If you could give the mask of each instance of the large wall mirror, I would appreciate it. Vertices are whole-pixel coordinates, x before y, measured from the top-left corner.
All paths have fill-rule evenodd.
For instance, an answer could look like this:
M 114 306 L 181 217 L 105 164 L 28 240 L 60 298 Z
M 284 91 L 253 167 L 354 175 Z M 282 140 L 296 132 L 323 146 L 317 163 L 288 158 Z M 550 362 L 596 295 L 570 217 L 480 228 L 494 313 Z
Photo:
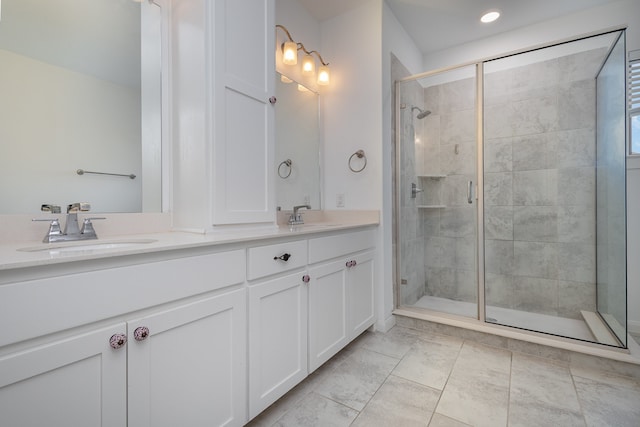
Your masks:
M 276 93 L 277 100 L 276 109 L 276 147 L 275 151 L 276 171 L 276 192 L 277 206 L 283 210 L 291 210 L 293 206 L 307 204 L 314 209 L 321 209 L 320 131 L 319 120 L 319 95 L 315 92 L 281 74 L 277 74 Z
M 162 128 L 161 111 L 162 74 L 161 43 L 161 11 L 158 5 L 145 1 L 119 0 L 1 0 L 0 35 L 0 201 L 0 214 L 21 214 L 37 212 L 43 202 L 63 206 L 75 202 L 89 202 L 94 212 L 158 212 L 162 211 L 161 164 Z M 78 175 L 79 168 L 87 172 Z

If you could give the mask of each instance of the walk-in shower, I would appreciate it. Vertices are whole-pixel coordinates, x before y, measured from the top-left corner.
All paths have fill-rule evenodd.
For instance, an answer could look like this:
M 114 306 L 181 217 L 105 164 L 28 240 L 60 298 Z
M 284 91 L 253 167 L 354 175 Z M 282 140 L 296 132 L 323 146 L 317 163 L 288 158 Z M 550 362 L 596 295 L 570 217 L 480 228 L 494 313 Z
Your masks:
M 626 348 L 625 115 L 625 60 L 624 31 L 617 31 L 513 55 L 398 79 L 396 83 L 395 211 L 396 301 L 398 307 L 472 318 L 485 322 Z

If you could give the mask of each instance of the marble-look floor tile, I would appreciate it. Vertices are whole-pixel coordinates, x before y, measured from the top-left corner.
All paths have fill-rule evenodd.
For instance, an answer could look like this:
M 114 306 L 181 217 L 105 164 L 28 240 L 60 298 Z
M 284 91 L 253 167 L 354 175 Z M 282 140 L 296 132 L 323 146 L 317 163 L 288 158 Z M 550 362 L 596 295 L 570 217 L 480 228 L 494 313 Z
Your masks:
M 357 427 L 384 427 L 391 426 L 398 427 L 427 426 L 440 395 L 440 391 L 394 376 L 390 375 L 359 415 L 352 426 Z
M 457 356 L 462 344 L 462 339 L 433 334 L 424 332 L 394 370 L 393 374 L 411 381 L 439 390 L 443 389 L 454 365 Z
M 574 381 L 578 396 L 581 403 L 587 426 L 592 427 L 600 426 L 633 427 L 640 425 L 640 380 L 598 373 L 591 375 L 582 370 L 581 374 L 592 377 L 574 376 Z
M 542 425 L 573 426 L 584 426 L 585 423 L 574 387 L 571 375 L 568 368 L 556 365 L 546 360 L 530 356 L 514 353 L 512 357 L 511 382 L 509 405 L 509 426 L 538 426 Z
M 297 427 L 301 426 L 310 427 L 346 427 L 351 424 L 358 414 L 358 412 L 354 410 L 315 393 L 309 393 L 295 408 L 288 412 L 274 424 L 274 426 L 285 427 Z
M 356 345 L 360 347 L 386 355 L 400 359 L 408 352 L 413 344 L 418 338 L 418 332 L 408 329 L 399 327 L 395 327 L 385 333 L 377 332 L 369 332 L 365 333 Z
M 507 420 L 509 393 L 509 377 L 511 361 L 511 352 L 504 350 L 485 346 L 467 341 L 463 346 L 436 409 L 438 413 L 474 426 L 498 427 L 507 425 Z
M 317 385 L 326 377 L 330 376 L 335 366 L 325 364 L 302 381 L 278 400 L 271 405 L 251 421 L 247 426 L 250 427 L 267 427 L 271 426 L 287 412 L 297 407 L 300 402 L 310 393 L 314 390 Z
M 362 348 L 356 348 L 353 353 L 340 363 L 333 372 L 320 383 L 315 390 L 319 394 L 357 410 L 362 410 L 400 360 Z
M 467 424 L 450 418 L 438 413 L 434 413 L 430 423 L 429 422 L 429 427 L 471 427 Z

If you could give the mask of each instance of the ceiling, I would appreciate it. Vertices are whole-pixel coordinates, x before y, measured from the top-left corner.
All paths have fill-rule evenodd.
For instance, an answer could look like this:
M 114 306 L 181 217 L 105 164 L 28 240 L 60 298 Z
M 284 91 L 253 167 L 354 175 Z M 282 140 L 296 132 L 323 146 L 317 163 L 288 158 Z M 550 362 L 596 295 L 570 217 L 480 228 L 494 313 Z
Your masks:
M 612 3 L 619 0 L 385 0 L 397 18 L 416 43 L 423 54 L 436 51 L 533 24 L 607 3 Z M 370 0 L 299 0 L 317 20 L 321 21 L 334 17 L 357 7 Z M 482 14 L 490 9 L 498 9 L 503 14 L 499 20 L 491 24 L 483 24 L 478 20 Z

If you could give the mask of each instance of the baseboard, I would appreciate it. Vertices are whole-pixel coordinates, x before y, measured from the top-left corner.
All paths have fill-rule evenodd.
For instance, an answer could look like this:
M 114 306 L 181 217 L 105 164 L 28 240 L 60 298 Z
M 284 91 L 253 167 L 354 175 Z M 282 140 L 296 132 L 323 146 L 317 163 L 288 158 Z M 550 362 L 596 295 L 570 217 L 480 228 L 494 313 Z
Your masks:
M 381 332 L 388 332 L 396 323 L 396 319 L 394 315 L 390 315 L 390 316 L 383 320 L 384 321 L 379 321 L 375 323 L 375 330 Z

